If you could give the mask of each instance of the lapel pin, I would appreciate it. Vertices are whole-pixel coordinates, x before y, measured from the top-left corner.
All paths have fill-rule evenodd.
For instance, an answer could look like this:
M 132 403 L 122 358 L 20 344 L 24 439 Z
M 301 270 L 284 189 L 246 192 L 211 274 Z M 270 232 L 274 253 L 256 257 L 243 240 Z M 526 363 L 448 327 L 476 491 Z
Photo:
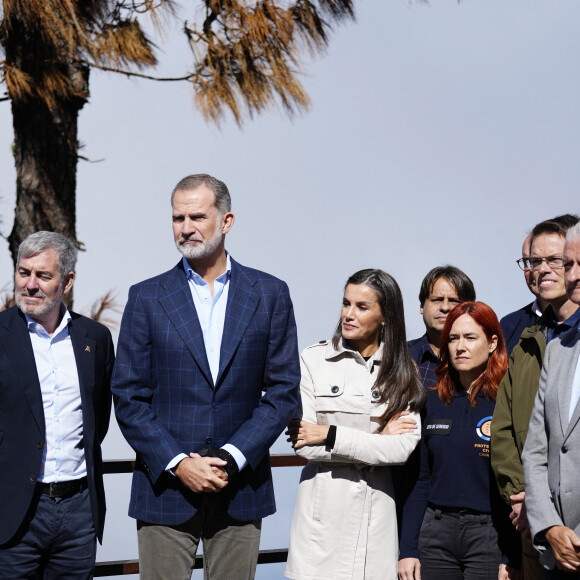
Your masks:
M 91 347 L 87 345 L 85 349 L 85 351 L 90 353 L 91 351 Z

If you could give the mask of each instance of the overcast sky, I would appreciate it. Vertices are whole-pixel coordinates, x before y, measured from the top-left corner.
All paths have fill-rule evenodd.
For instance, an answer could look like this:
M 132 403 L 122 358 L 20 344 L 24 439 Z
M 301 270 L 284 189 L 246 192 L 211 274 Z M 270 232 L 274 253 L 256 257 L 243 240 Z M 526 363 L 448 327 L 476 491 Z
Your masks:
M 225 181 L 231 191 L 236 222 L 227 240 L 227 248 L 240 263 L 273 273 L 289 283 L 295 307 L 301 348 L 329 336 L 337 320 L 345 278 L 361 267 L 383 268 L 396 278 L 404 294 L 408 339 L 423 334 L 417 295 L 422 278 L 431 267 L 449 262 L 463 269 L 475 282 L 478 298 L 490 304 L 500 316 L 532 301 L 516 263 L 524 236 L 538 221 L 564 212 L 578 212 L 580 87 L 578 71 L 580 4 L 577 0 L 463 0 L 432 0 L 430 5 L 399 0 L 361 0 L 356 2 L 357 22 L 337 28 L 326 56 L 306 63 L 304 81 L 312 99 L 311 112 L 290 121 L 277 109 L 239 128 L 229 119 L 218 129 L 203 122 L 187 85 L 133 81 L 94 71 L 91 77 L 91 98 L 80 117 L 80 139 L 85 145 L 82 154 L 101 163 L 79 162 L 77 234 L 88 250 L 79 257 L 74 306 L 81 312 L 108 289 L 115 289 L 123 305 L 130 285 L 171 268 L 180 259 L 172 241 L 169 194 L 176 182 L 186 174 L 208 172 Z M 135 524 L 124 516 L 127 510 L 129 477 L 107 475 L 108 523 L 99 559 L 136 558 Z M 275 473 L 279 513 L 264 523 L 263 548 L 286 547 L 299 470 L 282 468 Z M 15 180 L 11 151 L 12 135 L 9 103 L 0 103 L 0 209 L 3 234 L 9 234 L 13 215 Z M 162 74 L 178 74 L 186 68 L 187 53 L 175 30 L 172 43 L 162 45 Z M 132 453 L 114 427 L 104 444 L 107 458 L 128 458 Z M 6 243 L 0 239 L 0 285 L 11 282 L 12 268 Z M 260 566 L 258 579 L 281 578 L 283 566 Z M 275 451 L 289 450 L 281 442 Z

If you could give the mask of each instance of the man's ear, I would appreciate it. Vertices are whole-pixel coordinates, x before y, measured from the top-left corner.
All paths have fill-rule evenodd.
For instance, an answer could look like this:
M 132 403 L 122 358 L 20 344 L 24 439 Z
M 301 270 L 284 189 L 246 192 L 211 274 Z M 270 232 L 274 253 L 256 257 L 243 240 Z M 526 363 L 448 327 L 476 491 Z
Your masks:
M 222 217 L 222 234 L 225 234 L 229 232 L 233 225 L 235 220 L 235 215 L 231 212 L 226 212 Z
M 75 276 L 75 273 L 71 271 L 66 275 L 64 279 L 63 290 L 63 295 L 66 295 L 71 289 L 72 288 Z

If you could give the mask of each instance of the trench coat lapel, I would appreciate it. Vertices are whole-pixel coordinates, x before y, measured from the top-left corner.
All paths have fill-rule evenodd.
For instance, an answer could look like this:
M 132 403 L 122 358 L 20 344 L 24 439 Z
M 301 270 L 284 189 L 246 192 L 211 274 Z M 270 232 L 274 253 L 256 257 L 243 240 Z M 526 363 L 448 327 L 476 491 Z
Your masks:
M 159 301 L 166 314 L 177 332 L 184 342 L 211 387 L 213 382 L 205 348 L 204 340 L 202 331 L 184 269 L 181 260 L 178 265 L 168 273 L 168 277 L 161 282 L 166 291 L 165 295 L 160 297 Z

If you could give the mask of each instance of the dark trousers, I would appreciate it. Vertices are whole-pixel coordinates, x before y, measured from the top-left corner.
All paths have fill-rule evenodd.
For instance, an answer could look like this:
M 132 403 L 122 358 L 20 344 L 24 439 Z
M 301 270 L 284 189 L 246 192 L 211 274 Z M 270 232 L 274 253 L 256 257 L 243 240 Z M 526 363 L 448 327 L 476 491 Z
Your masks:
M 543 568 L 539 561 L 539 553 L 530 542 L 522 538 L 522 559 L 521 580 L 543 580 L 544 576 Z
M 498 537 L 489 514 L 472 514 L 457 512 L 444 512 L 428 507 L 424 517 L 419 538 L 419 554 L 421 565 L 421 580 L 497 580 L 501 554 L 498 544 Z
M 578 580 L 580 577 L 580 572 L 570 572 L 564 571 L 557 568 L 551 570 L 544 570 L 544 580 Z
M 36 494 L 26 519 L 16 536 L 8 543 L 0 546 L 0 580 L 41 579 L 51 580 L 56 579 L 79 580 L 92 578 L 96 553 L 96 540 L 88 489 L 67 498 L 51 498 L 46 495 Z

